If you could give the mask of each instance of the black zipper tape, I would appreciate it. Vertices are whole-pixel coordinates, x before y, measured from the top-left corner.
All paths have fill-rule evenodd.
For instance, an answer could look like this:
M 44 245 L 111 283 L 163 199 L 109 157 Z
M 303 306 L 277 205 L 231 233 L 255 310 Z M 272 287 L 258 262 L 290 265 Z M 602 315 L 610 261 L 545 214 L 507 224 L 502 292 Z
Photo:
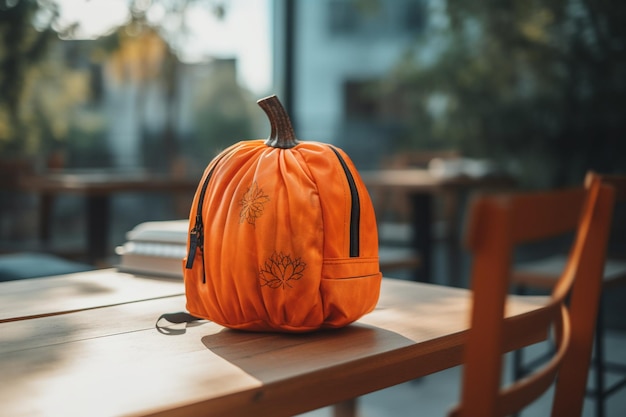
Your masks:
M 350 191 L 351 197 L 350 226 L 350 240 L 349 257 L 359 257 L 360 251 L 359 243 L 360 239 L 360 200 L 355 180 L 346 162 L 339 152 L 334 147 L 329 146 L 337 156 L 346 176 Z
M 198 203 L 196 213 L 195 223 L 189 235 L 189 242 L 190 242 L 186 265 L 186 269 L 191 269 L 195 258 L 196 250 L 198 247 L 202 253 L 204 249 L 204 230 L 202 216 L 202 210 L 205 196 L 210 180 L 211 179 L 219 161 L 217 161 L 208 174 L 202 186 L 198 200 Z

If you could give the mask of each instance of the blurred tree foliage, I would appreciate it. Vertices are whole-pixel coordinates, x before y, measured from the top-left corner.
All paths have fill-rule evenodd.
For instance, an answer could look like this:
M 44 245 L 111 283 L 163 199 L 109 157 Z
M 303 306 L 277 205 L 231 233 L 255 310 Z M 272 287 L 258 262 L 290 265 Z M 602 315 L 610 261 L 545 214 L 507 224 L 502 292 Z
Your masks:
M 212 78 L 189 94 L 182 91 L 190 67 L 180 59 L 186 44 L 195 34 L 187 24 L 187 16 L 199 7 L 208 10 L 219 20 L 228 13 L 228 0 L 128 0 L 128 19 L 95 39 L 84 39 L 85 28 L 78 22 L 63 22 L 57 0 L 0 0 L 0 152 L 1 156 L 34 158 L 39 162 L 47 162 L 50 154 L 60 149 L 67 167 L 110 166 L 116 159 L 107 143 L 112 122 L 105 98 L 112 93 L 134 102 L 134 121 L 138 137 L 130 138 L 140 143 L 140 159 L 137 163 L 156 170 L 169 169 L 190 157 L 200 159 L 203 166 L 213 155 L 213 151 L 239 140 L 249 138 L 253 121 L 247 103 L 252 101 L 236 82 L 234 75 L 235 67 L 217 71 Z M 192 131 L 181 130 L 181 114 L 187 107 L 183 100 L 195 100 Z M 158 120 L 149 114 L 157 99 L 165 115 Z
M 0 0 L 0 150 L 5 154 L 18 154 L 37 145 L 41 133 L 32 127 L 41 119 L 35 110 L 27 106 L 29 93 L 33 93 L 33 86 L 41 76 L 41 72 L 32 70 L 46 57 L 50 43 L 58 36 L 51 27 L 57 15 L 56 7 L 48 2 L 39 2 L 35 0 Z M 55 131 L 54 127 L 48 125 L 48 130 Z
M 212 78 L 215 82 L 198 85 L 193 117 L 196 126 L 195 137 L 190 151 L 207 162 L 225 148 L 241 140 L 255 139 L 254 132 L 264 131 L 265 129 L 255 125 L 254 120 L 258 120 L 258 108 L 250 94 L 244 91 L 237 85 L 235 67 L 235 62 L 228 60 L 213 64 Z
M 7 158 L 25 158 L 41 165 L 58 166 L 65 164 L 65 151 L 68 146 L 79 152 L 73 159 L 86 163 L 90 161 L 104 162 L 106 151 L 103 144 L 104 118 L 88 106 L 94 95 L 94 77 L 89 70 L 94 60 L 118 46 L 116 34 L 100 38 L 89 45 L 63 40 L 69 38 L 77 28 L 75 24 L 61 25 L 58 6 L 54 0 L 0 0 L 0 93 L 0 154 Z
M 456 147 L 471 156 L 492 158 L 519 177 L 524 185 L 531 187 L 548 187 L 581 182 L 586 168 L 612 173 L 626 171 L 626 20 L 626 2 L 605 0 L 546 0 L 474 1 L 448 0 L 437 29 L 428 32 L 428 40 L 422 39 L 401 61 L 385 83 L 386 92 L 402 100 L 405 120 L 412 126 L 400 147 L 439 148 Z M 431 64 L 418 59 L 420 48 L 434 39 L 441 50 Z
M 194 87 L 194 92 L 183 98 L 191 100 L 193 129 L 182 138 L 176 127 L 179 123 L 181 101 L 183 97 L 181 79 L 184 69 L 181 60 L 186 43 L 194 34 L 186 19 L 190 10 L 198 6 L 210 11 L 219 20 L 223 19 L 228 11 L 228 0 L 187 0 L 183 1 L 155 0 L 151 2 L 140 0 L 131 0 L 130 5 L 132 19 L 127 26 L 127 37 L 140 38 L 147 33 L 154 33 L 166 42 L 166 48 L 157 54 L 159 63 L 157 70 L 143 76 L 139 80 L 140 96 L 137 105 L 146 106 L 140 101 L 146 99 L 145 91 L 151 82 L 158 82 L 163 89 L 166 112 L 165 122 L 162 131 L 155 135 L 143 121 L 142 130 L 144 146 L 144 163 L 151 168 L 158 169 L 177 170 L 182 164 L 186 170 L 203 169 L 219 150 L 237 140 L 247 138 L 250 131 L 251 117 L 246 104 L 250 99 L 236 82 L 234 65 L 225 68 L 218 61 L 203 63 L 208 67 L 214 67 L 211 79 Z M 147 17 L 154 8 L 159 8 L 160 20 L 152 20 Z M 142 54 L 146 55 L 146 51 L 142 49 Z

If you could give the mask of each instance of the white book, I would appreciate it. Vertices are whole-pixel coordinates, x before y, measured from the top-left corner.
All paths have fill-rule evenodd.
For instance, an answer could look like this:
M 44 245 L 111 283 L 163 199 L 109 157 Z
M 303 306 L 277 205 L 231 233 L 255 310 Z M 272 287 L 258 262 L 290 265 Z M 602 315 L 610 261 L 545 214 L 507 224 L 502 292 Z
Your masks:
M 189 221 L 186 219 L 182 220 L 160 221 L 153 221 L 141 223 L 135 227 L 126 234 L 127 241 L 133 241 L 156 242 L 180 244 L 185 245 L 188 237 L 188 229 Z
M 116 248 L 116 252 L 120 257 L 120 261 L 117 267 L 119 271 L 137 274 L 179 278 L 183 278 L 183 259 L 186 255 L 186 248 L 188 233 L 188 220 L 175 220 L 173 221 L 155 221 L 141 223 L 127 233 L 127 242 Z

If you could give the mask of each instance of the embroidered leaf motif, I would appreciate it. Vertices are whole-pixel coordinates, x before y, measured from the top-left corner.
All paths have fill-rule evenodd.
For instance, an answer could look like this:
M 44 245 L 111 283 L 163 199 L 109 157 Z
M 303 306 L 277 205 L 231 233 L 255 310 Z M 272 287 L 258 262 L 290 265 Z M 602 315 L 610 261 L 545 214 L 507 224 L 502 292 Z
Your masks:
M 255 181 L 248 189 L 241 199 L 240 204 L 242 207 L 240 213 L 240 223 L 247 221 L 249 224 L 254 225 L 257 218 L 261 216 L 264 208 L 264 204 L 270 200 L 268 196 L 264 194 L 262 189 L 259 188 L 257 183 Z
M 260 270 L 260 276 L 261 286 L 267 286 L 274 289 L 283 288 L 287 287 L 292 288 L 291 282 L 296 281 L 301 279 L 306 265 L 300 258 L 292 259 L 291 256 L 280 253 L 274 253 L 271 257 L 267 259 L 265 263 Z

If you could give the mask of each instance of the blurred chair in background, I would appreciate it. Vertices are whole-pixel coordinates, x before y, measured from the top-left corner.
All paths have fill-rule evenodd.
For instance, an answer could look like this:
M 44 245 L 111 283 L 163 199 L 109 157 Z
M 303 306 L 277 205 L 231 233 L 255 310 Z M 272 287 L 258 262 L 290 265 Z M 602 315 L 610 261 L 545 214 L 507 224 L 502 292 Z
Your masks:
M 38 252 L 18 252 L 10 253 L 0 254 L 0 282 L 25 279 L 36 278 L 67 274 L 87 271 L 95 269 L 92 265 L 66 259 L 50 254 Z
M 56 275 L 85 271 L 95 269 L 90 265 L 73 261 L 48 253 L 42 252 L 38 242 L 30 241 L 29 237 L 36 235 L 37 221 L 37 205 L 33 196 L 23 191 L 20 187 L 20 178 L 25 175 L 31 175 L 34 171 L 34 165 L 32 161 L 24 159 L 0 159 L 0 282 L 14 280 Z
M 531 193 L 501 194 L 476 198 L 471 206 L 466 241 L 473 258 L 472 276 L 473 303 L 470 329 L 465 350 L 460 404 L 450 415 L 456 417 L 487 417 L 511 415 L 522 410 L 553 386 L 554 392 L 551 416 L 581 416 L 593 341 L 593 333 L 601 289 L 602 272 L 611 222 L 614 199 L 614 189 L 602 184 L 597 174 L 589 173 L 586 187 Z M 536 296 L 542 307 L 512 321 L 504 319 L 515 247 L 532 241 L 562 234 L 571 230 L 576 234 L 565 265 L 549 297 Z M 557 341 L 557 350 L 547 363 L 524 379 L 516 380 L 504 389 L 501 385 L 503 358 L 509 349 L 507 342 L 510 336 L 522 332 L 530 332 L 542 336 L 537 341 L 547 339 L 553 331 Z
M 409 194 L 406 190 L 396 189 L 377 189 L 375 208 L 380 221 L 379 231 L 382 241 L 405 243 L 410 242 L 411 206 Z M 430 163 L 434 160 L 449 160 L 461 158 L 461 154 L 455 150 L 442 150 L 440 151 L 419 151 L 398 153 L 385 158 L 381 164 L 381 169 L 428 169 Z M 458 212 L 458 203 L 456 193 L 440 193 L 434 201 L 433 211 L 436 215 L 433 226 L 433 235 L 437 240 L 446 241 L 452 234 L 450 228 L 455 226 L 454 217 Z
M 32 160 L 21 158 L 0 158 L 0 253 L 16 250 L 10 246 L 21 243 L 24 234 L 28 233 L 28 229 L 34 230 L 35 226 L 33 223 L 33 213 L 35 213 L 35 205 L 31 203 L 32 198 L 22 191 L 19 186 L 20 177 L 30 174 L 34 171 L 34 166 Z
M 380 244 L 380 266 L 383 274 L 405 270 L 412 271 L 419 267 L 422 261 L 421 255 L 412 248 L 412 221 L 411 216 L 412 210 L 409 192 L 407 190 L 378 187 L 372 189 L 372 197 L 378 221 L 378 228 Z M 448 245 L 454 244 L 451 239 L 456 233 L 457 218 L 453 217 L 458 215 L 458 196 L 454 193 L 440 193 L 433 201 L 434 206 L 431 210 L 434 214 L 435 223 L 431 225 L 432 234 L 437 241 L 443 242 Z M 441 150 L 439 151 L 423 151 L 405 152 L 392 155 L 384 159 L 380 168 L 385 170 L 417 168 L 426 170 L 433 159 L 442 159 L 446 160 L 460 158 L 461 154 L 455 150 Z

